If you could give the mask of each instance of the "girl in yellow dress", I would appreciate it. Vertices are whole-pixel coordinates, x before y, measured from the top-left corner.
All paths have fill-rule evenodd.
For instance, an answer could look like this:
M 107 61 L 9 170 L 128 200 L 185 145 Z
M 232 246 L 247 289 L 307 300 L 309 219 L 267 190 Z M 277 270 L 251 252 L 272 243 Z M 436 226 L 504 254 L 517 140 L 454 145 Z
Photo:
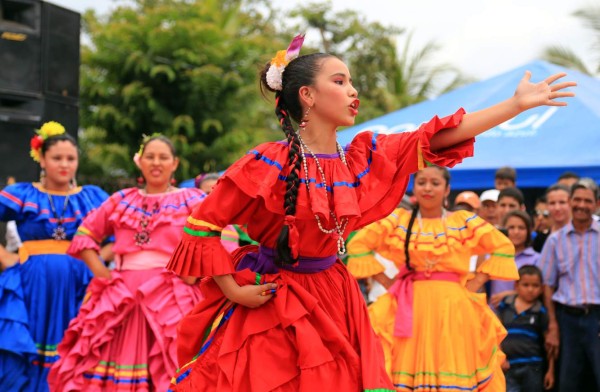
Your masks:
M 505 391 L 505 382 L 501 367 L 504 357 L 498 346 L 506 333 L 500 322 L 486 304 L 485 294 L 476 293 L 488 279 L 512 280 L 519 279 L 514 259 L 514 247 L 508 238 L 474 213 L 466 211 L 447 212 L 442 206 L 449 192 L 449 174 L 445 168 L 431 166 L 415 174 L 414 191 L 418 204 L 412 212 L 399 208 L 389 216 L 364 228 L 355 235 L 347 247 L 349 256 L 348 269 L 357 278 L 372 277 L 389 290 L 369 307 L 369 312 L 374 329 L 381 339 L 386 358 L 386 366 L 397 391 Z M 400 271 L 393 280 L 383 273 L 384 268 L 374 257 L 375 252 L 395 262 Z M 475 254 L 492 254 L 474 273 L 469 271 L 469 258 Z

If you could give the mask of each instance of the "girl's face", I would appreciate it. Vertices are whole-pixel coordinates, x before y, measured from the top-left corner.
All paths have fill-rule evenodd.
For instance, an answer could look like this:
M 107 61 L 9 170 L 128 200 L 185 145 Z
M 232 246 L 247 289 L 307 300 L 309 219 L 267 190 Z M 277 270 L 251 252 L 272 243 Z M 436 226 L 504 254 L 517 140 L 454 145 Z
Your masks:
M 179 160 L 174 157 L 169 146 L 164 142 L 160 140 L 151 140 L 145 147 L 140 159 L 140 168 L 143 176 L 146 180 L 147 184 L 159 189 L 163 188 L 167 189 L 173 174 L 177 168 Z
M 419 171 L 416 175 L 414 182 L 414 194 L 420 206 L 424 208 L 431 208 L 442 207 L 445 199 L 448 195 L 450 191 L 450 188 L 440 169 L 433 167 L 429 167 Z
M 507 230 L 509 239 L 510 239 L 515 247 L 524 247 L 527 237 L 527 227 L 525 222 L 521 218 L 514 216 L 512 216 L 507 219 L 505 229 Z
M 316 76 L 314 85 L 307 88 L 309 92 L 309 102 L 305 101 L 311 108 L 308 118 L 313 124 L 318 123 L 318 126 L 331 126 L 335 128 L 339 126 L 349 126 L 354 124 L 358 111 L 359 102 L 357 90 L 353 87 L 350 73 L 346 65 L 340 60 L 334 57 L 330 57 L 322 61 L 320 70 Z
M 46 172 L 46 188 L 54 190 L 63 190 L 68 189 L 72 180 L 75 176 L 78 166 L 78 152 L 76 147 L 71 141 L 58 141 L 47 149 L 44 155 L 40 157 L 40 165 Z

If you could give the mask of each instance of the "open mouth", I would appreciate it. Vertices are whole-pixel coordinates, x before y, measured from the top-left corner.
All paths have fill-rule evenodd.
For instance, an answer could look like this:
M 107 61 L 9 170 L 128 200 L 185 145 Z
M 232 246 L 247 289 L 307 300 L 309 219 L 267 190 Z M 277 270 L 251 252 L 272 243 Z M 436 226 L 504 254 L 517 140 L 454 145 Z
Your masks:
M 360 104 L 360 101 L 357 99 L 356 98 L 349 106 L 350 110 L 353 115 L 357 115 L 358 113 L 358 108 Z

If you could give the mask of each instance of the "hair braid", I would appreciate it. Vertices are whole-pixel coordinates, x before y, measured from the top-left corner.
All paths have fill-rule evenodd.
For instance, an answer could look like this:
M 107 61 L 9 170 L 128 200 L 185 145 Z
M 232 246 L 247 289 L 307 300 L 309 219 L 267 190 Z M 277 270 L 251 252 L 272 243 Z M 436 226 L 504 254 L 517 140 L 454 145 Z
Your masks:
M 291 169 L 287 177 L 286 184 L 286 190 L 284 198 L 284 211 L 285 215 L 295 216 L 298 193 L 300 185 L 300 177 L 302 157 L 300 153 L 300 141 L 297 134 L 292 125 L 289 115 L 285 109 L 282 100 L 281 94 L 277 91 L 276 98 L 275 112 L 283 130 L 286 135 L 289 147 L 288 164 Z M 292 264 L 296 262 L 293 257 L 289 245 L 289 227 L 284 224 L 277 240 L 277 245 L 278 261 L 282 264 Z
M 405 262 L 406 268 L 409 270 L 413 269 L 410 265 L 409 244 L 413 226 L 417 215 L 419 210 L 419 205 L 417 204 L 412 211 L 410 219 L 408 224 L 405 242 L 404 246 Z

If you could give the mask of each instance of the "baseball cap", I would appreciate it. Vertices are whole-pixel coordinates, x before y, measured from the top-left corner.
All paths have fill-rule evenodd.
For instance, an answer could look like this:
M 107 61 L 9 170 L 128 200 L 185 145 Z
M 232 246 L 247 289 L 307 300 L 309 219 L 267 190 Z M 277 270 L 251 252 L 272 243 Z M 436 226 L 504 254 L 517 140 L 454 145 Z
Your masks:
M 480 202 L 489 201 L 497 202 L 500 191 L 496 189 L 491 189 L 483 192 L 480 196 Z
M 456 205 L 462 203 L 466 204 L 470 206 L 475 209 L 479 209 L 480 205 L 480 201 L 479 196 L 475 193 L 471 191 L 466 191 L 459 193 L 456 197 L 454 203 Z

